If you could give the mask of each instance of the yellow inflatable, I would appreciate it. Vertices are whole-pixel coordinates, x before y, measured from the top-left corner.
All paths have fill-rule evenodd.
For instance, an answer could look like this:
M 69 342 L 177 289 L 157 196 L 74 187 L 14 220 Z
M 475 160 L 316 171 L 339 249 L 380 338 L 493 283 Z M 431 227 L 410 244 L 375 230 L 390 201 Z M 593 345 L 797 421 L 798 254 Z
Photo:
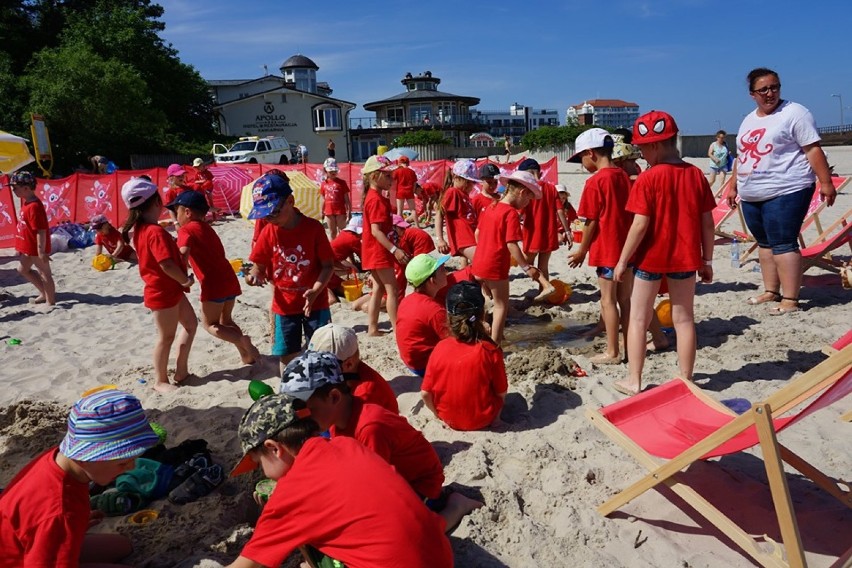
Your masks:
M 114 268 L 115 263 L 113 259 L 109 256 L 104 254 L 100 254 L 95 256 L 92 260 L 92 267 L 97 270 L 102 272 L 107 271 Z
M 673 327 L 672 312 L 671 303 L 669 299 L 664 299 L 658 303 L 655 309 L 656 314 L 662 327 L 666 327 L 668 328 Z

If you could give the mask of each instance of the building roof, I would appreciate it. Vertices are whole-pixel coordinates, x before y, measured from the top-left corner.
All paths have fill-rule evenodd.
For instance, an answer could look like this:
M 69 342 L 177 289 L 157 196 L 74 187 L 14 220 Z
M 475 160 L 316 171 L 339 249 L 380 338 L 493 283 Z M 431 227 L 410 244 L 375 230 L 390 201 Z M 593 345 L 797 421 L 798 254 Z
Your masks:
M 638 104 L 617 99 L 595 99 L 591 100 L 587 100 L 582 103 L 570 107 L 579 110 L 586 104 L 596 107 L 634 107 L 638 108 Z
M 313 97 L 354 109 L 357 105 L 353 102 L 342 100 L 316 93 L 296 90 L 282 85 L 278 87 L 250 95 L 246 97 L 230 100 L 219 104 L 215 104 L 213 108 L 222 108 L 237 103 L 243 102 L 247 100 L 275 92 L 287 91 Z
M 478 105 L 481 99 L 474 97 L 462 96 L 443 92 L 435 90 L 417 90 L 413 91 L 408 91 L 383 100 L 363 104 L 364 109 L 369 111 L 378 109 L 380 107 L 396 103 L 428 101 L 455 101 L 465 103 L 471 106 Z
M 309 58 L 300 54 L 296 54 L 287 59 L 281 66 L 280 69 L 299 68 L 311 68 L 315 70 L 319 69 L 316 63 Z

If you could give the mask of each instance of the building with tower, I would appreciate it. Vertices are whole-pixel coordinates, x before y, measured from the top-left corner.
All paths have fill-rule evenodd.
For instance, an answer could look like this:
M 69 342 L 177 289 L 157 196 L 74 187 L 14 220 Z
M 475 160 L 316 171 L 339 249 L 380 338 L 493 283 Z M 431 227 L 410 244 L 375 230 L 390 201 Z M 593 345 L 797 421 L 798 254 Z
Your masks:
M 639 115 L 639 106 L 635 103 L 614 99 L 595 99 L 586 101 L 584 103 L 568 107 L 566 114 L 566 123 L 574 123 L 582 125 L 593 125 L 601 127 L 618 128 L 631 128 Z
M 332 97 L 332 90 L 328 83 L 317 81 L 318 65 L 305 55 L 298 54 L 286 59 L 279 69 L 282 75 L 267 74 L 256 79 L 240 80 L 207 80 L 213 100 L 220 133 L 229 136 L 284 136 L 293 145 L 303 144 L 309 149 L 308 160 L 312 162 L 322 162 L 327 155 L 326 150 L 330 138 L 335 142 L 338 161 L 350 161 L 348 147 L 349 113 L 356 107 L 354 103 Z

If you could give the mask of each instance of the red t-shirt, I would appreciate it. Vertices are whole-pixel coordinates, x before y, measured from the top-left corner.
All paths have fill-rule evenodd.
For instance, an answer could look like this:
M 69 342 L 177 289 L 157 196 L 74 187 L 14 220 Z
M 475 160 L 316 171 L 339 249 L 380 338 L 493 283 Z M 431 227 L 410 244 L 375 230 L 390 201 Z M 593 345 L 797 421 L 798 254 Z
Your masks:
M 361 254 L 362 240 L 361 236 L 351 231 L 345 230 L 341 230 L 338 234 L 330 243 L 333 253 L 333 258 L 335 262 L 339 263 L 349 258 L 352 254 L 356 254 L 360 258 Z
M 481 223 L 481 218 L 485 211 L 491 206 L 496 204 L 499 200 L 498 198 L 493 198 L 480 191 L 471 200 L 472 205 L 476 213 L 479 223 Z
M 428 197 L 440 195 L 443 190 L 443 186 L 440 184 L 432 182 L 425 182 L 420 184 L 423 191 L 424 196 Z
M 164 228 L 157 224 L 144 223 L 136 226 L 133 235 L 133 243 L 137 252 L 139 272 L 144 282 L 143 302 L 146 307 L 152 310 L 159 310 L 173 307 L 177 305 L 186 290 L 175 280 L 162 271 L 159 263 L 171 259 L 186 273 L 186 266 L 175 241 Z
M 497 395 L 507 393 L 508 385 L 502 350 L 498 346 L 486 341 L 479 341 L 473 344 L 464 343 L 453 337 L 441 341 L 435 348 L 428 364 L 421 389 L 432 394 L 438 417 L 454 430 L 477 430 L 489 426 L 499 414 L 503 406 L 503 398 Z
M 462 249 L 476 245 L 474 230 L 476 226 L 476 212 L 468 196 L 460 188 L 450 187 L 445 192 L 441 204 L 446 225 L 447 239 L 452 255 L 457 255 Z
M 405 251 L 411 257 L 421 254 L 427 254 L 435 250 L 435 245 L 431 236 L 425 231 L 416 227 L 409 227 L 404 230 L 402 235 L 399 239 L 398 247 Z
M 99 231 L 95 234 L 95 244 L 103 247 L 108 253 L 112 255 L 118 246 L 119 242 L 122 241 L 122 234 L 114 227 L 110 226 L 107 234 L 105 235 Z M 134 249 L 129 244 L 125 243 L 120 253 L 117 258 L 124 260 L 129 259 Z
M 319 192 L 323 199 L 323 215 L 346 215 L 346 208 L 345 197 L 351 193 L 347 183 L 342 178 L 327 178 L 320 186 Z
M 433 499 L 441 495 L 444 479 L 443 466 L 435 450 L 421 432 L 409 424 L 406 418 L 373 404 L 365 404 L 359 399 L 353 397 L 350 417 L 346 428 L 342 429 L 333 426 L 329 429 L 332 437 L 345 436 L 354 438 L 388 462 L 411 486 L 420 496 Z M 361 487 L 350 482 L 348 486 L 363 491 Z
M 180 185 L 173 187 L 167 187 L 163 192 L 163 204 L 166 205 L 171 204 L 177 196 L 186 191 L 194 191 L 196 190 L 185 185 Z M 202 192 L 199 190 L 200 193 L 204 193 Z
M 189 247 L 189 261 L 199 282 L 201 291 L 200 296 L 201 301 L 220 300 L 241 294 L 241 288 L 238 280 L 225 254 L 225 250 L 215 230 L 206 222 L 194 220 L 179 227 L 177 243 L 179 248 Z
M 305 301 L 304 293 L 312 287 L 320 275 L 322 262 L 333 263 L 333 253 L 325 231 L 321 223 L 296 211 L 300 221 L 293 229 L 286 229 L 270 224 L 263 229 L 251 252 L 250 259 L 254 263 L 266 266 L 271 273 L 274 286 L 272 305 L 272 312 L 281 315 L 296 315 L 302 313 Z M 328 308 L 328 295 L 323 291 L 316 296 L 312 307 L 312 311 Z
M 356 441 L 346 437 L 327 439 L 316 437 L 306 441 L 289 471 L 278 482 L 262 512 L 251 539 L 243 549 L 240 555 L 264 566 L 279 566 L 293 550 L 300 546 L 309 545 L 353 568 L 385 568 L 389 566 L 405 566 L 411 568 L 451 568 L 454 562 L 448 538 L 443 534 L 444 520 L 422 504 L 406 482 L 382 459 Z
M 269 223 L 266 219 L 261 218 L 254 220 L 254 228 L 251 243 L 252 248 L 263 230 Z
M 399 414 L 399 407 L 396 395 L 384 377 L 371 367 L 362 361 L 361 361 L 357 370 L 358 382 L 352 391 L 353 396 L 357 397 L 365 403 L 369 403 L 378 405 L 394 413 Z
M 554 185 L 545 181 L 539 181 L 542 192 L 542 199 L 532 199 L 524 210 L 523 238 L 524 252 L 549 252 L 557 250 L 559 246 L 557 215 L 553 212 L 564 209 Z
M 677 164 L 658 164 L 639 174 L 631 190 L 627 204 L 627 211 L 650 217 L 650 225 L 635 255 L 635 265 L 642 270 L 655 273 L 682 272 L 698 270 L 702 264 L 701 220 L 704 213 L 712 211 L 716 206 L 710 186 L 700 169 L 687 163 Z
M 13 478 L 0 497 L 0 567 L 50 567 L 67 568 L 79 566 L 82 544 L 89 525 L 90 509 L 88 484 L 76 480 L 57 465 L 55 461 L 58 449 L 54 447 L 33 460 Z
M 480 279 L 493 280 L 508 280 L 510 265 L 510 254 L 506 243 L 519 242 L 523 239 L 518 210 L 502 201 L 492 207 L 486 210 L 479 223 L 479 240 L 472 264 L 473 274 Z
M 36 199 L 28 202 L 23 202 L 19 212 L 15 244 L 15 248 L 18 253 L 29 256 L 38 256 L 37 237 L 37 233 L 42 230 L 47 230 L 45 246 L 45 253 L 50 255 L 51 249 L 49 226 L 45 208 L 40 200 Z
M 451 272 L 447 274 L 447 285 L 436 294 L 435 299 L 440 305 L 445 306 L 446 302 L 446 297 L 450 288 L 457 283 L 464 281 L 468 281 L 475 282 L 475 278 L 471 267 L 473 266 L 469 265 L 464 268 Z
M 613 268 L 617 264 L 633 218 L 632 214 L 625 210 L 630 191 L 630 179 L 621 168 L 612 167 L 599 170 L 587 180 L 580 201 L 578 215 L 583 218 L 597 220 L 599 227 L 589 250 L 589 266 Z
M 396 189 L 396 199 L 414 199 L 414 188 L 417 181 L 417 176 L 413 169 L 407 166 L 396 169 L 392 173 Z
M 379 224 L 381 230 L 393 244 L 397 241 L 396 236 L 392 222 L 390 201 L 381 195 L 377 190 L 368 189 L 363 205 L 362 259 L 362 267 L 366 270 L 392 267 L 396 261 L 393 255 L 373 236 L 371 228 L 373 224 Z
M 187 168 L 186 183 L 192 189 L 203 193 L 207 193 L 213 191 L 214 187 L 213 181 L 215 176 L 207 169 L 203 170 L 204 171 L 194 168 Z
M 427 362 L 434 347 L 441 339 L 448 336 L 447 321 L 447 316 L 445 308 L 433 298 L 423 293 L 415 292 L 403 298 L 399 305 L 395 335 L 400 356 L 404 364 L 410 369 L 420 371 L 425 370 Z

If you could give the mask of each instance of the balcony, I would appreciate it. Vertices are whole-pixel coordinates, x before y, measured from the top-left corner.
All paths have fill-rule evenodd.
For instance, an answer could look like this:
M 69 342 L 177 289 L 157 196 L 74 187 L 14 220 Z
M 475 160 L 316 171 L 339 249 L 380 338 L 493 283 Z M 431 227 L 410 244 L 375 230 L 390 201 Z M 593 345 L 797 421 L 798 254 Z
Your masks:
M 461 130 L 474 128 L 488 127 L 488 122 L 484 119 L 458 116 L 446 117 L 434 116 L 415 121 L 411 120 L 398 121 L 372 117 L 364 118 L 349 118 L 349 129 L 353 131 L 374 130 L 394 130 L 431 129 Z

